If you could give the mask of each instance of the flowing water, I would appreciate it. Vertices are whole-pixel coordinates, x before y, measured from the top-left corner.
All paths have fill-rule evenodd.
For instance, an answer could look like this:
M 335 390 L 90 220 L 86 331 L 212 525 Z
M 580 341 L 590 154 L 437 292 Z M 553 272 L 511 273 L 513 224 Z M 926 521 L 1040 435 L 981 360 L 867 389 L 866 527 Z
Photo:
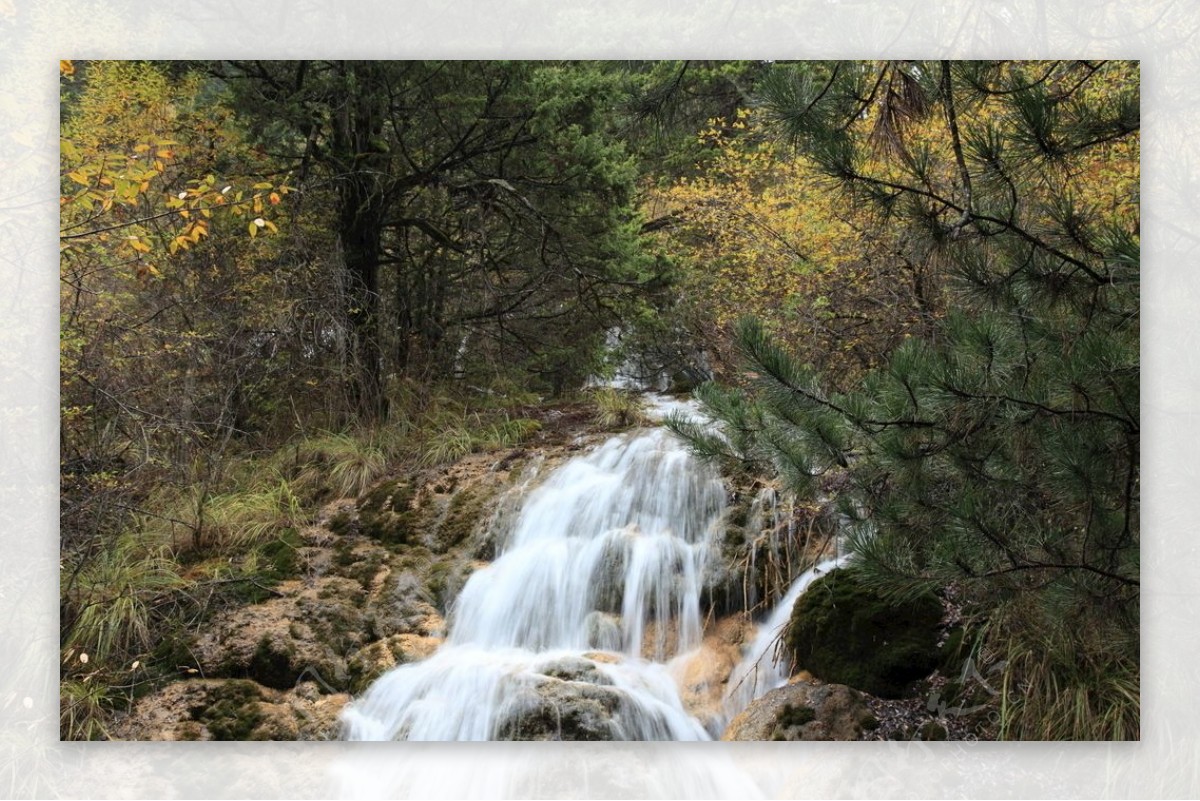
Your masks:
M 536 733 L 545 736 L 639 740 L 710 740 L 711 733 L 684 709 L 670 663 L 694 651 L 701 643 L 700 592 L 711 539 L 719 529 L 726 495 L 719 474 L 698 460 L 661 426 L 612 438 L 592 452 L 563 464 L 526 498 L 509 531 L 500 533 L 501 550 L 496 561 L 472 574 L 451 611 L 447 641 L 427 660 L 396 668 L 380 678 L 344 712 L 345 737 L 360 740 L 487 740 Z M 660 417 L 671 411 L 695 412 L 690 404 L 653 398 L 651 412 Z
M 741 662 L 731 672 L 723 708 L 722 725 L 726 724 L 752 701 L 770 691 L 786 684 L 790 666 L 787 659 L 776 652 L 779 638 L 790 618 L 795 602 L 811 583 L 832 570 L 844 565 L 848 557 L 841 556 L 822 561 L 800 575 L 774 610 L 760 626 L 754 639 Z

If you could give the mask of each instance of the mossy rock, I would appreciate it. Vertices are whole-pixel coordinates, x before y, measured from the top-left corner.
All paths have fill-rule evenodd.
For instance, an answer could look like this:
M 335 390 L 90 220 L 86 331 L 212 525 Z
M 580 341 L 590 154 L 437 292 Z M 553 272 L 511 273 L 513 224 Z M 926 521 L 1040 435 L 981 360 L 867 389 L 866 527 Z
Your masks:
M 260 552 L 266 563 L 265 567 L 260 573 L 260 578 L 272 584 L 288 578 L 294 577 L 298 571 L 298 553 L 302 543 L 299 533 L 293 528 L 287 528 L 280 531 L 278 537 L 262 546 Z
M 550 679 L 533 690 L 526 702 L 519 705 L 499 722 L 495 735 L 496 740 L 529 741 L 607 741 L 617 739 L 617 725 L 614 718 L 620 708 L 622 696 L 617 689 L 581 682 Z
M 413 504 L 416 493 L 411 483 L 403 479 L 383 482 L 361 498 L 358 504 L 357 530 L 364 535 L 390 546 L 400 546 L 419 541 L 420 527 L 419 515 Z
M 214 740 L 248 740 L 263 720 L 260 704 L 263 699 L 261 689 L 252 681 L 231 680 L 209 687 L 202 697 L 204 702 L 192 706 L 189 712 L 194 720 L 204 725 Z
M 466 487 L 453 494 L 448 503 L 445 513 L 437 527 L 434 538 L 435 552 L 444 553 L 467 541 L 477 530 L 495 492 L 494 488 L 484 487 Z
M 839 684 L 822 684 L 806 681 L 798 681 L 771 691 L 752 702 L 730 722 L 722 736 L 723 741 L 767 741 L 771 740 L 794 741 L 850 741 L 860 739 L 864 729 L 873 722 L 878 725 L 867 706 L 863 695 L 858 690 Z
M 926 676 L 939 665 L 943 655 L 937 644 L 943 609 L 937 597 L 931 594 L 900 604 L 888 602 L 864 586 L 854 568 L 834 571 L 814 582 L 795 604 L 786 634 L 786 642 L 794 654 L 795 664 L 826 681 L 848 685 L 882 698 L 903 698 L 914 682 Z

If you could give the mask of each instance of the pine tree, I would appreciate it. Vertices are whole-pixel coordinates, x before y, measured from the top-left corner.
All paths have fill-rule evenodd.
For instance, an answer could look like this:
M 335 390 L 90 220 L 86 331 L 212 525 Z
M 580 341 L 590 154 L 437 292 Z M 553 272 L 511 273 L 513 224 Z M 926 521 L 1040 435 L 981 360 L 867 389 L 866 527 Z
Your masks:
M 788 65 L 774 70 L 761 85 L 764 105 L 783 137 L 817 162 L 846 202 L 868 205 L 930 269 L 940 288 L 939 309 L 926 337 L 909 339 L 850 391 L 837 393 L 752 320 L 741 324 L 738 338 L 753 377 L 744 391 L 705 386 L 699 395 L 728 428 L 723 438 L 675 424 L 702 452 L 770 466 L 798 493 L 813 493 L 834 474 L 844 474 L 837 497 L 852 522 L 848 539 L 873 587 L 897 599 L 954 585 L 967 604 L 977 651 L 1005 665 L 999 735 L 1027 739 L 1121 739 L 1138 737 L 1139 423 L 1138 69 L 1135 63 L 890 62 Z

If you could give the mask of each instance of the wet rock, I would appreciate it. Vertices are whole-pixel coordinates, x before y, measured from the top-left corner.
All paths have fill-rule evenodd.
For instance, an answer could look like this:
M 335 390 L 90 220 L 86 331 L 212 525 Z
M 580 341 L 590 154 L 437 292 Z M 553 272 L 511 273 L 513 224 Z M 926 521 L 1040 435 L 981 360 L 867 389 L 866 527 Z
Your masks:
M 622 648 L 623 638 L 623 629 L 621 617 L 617 614 L 595 611 L 588 615 L 585 622 L 589 647 L 604 651 L 618 651 Z
M 566 656 L 544 663 L 538 667 L 538 672 L 545 676 L 571 682 L 585 682 L 596 685 L 611 685 L 611 680 L 599 670 L 594 662 L 583 657 Z
M 751 626 L 743 615 L 734 615 L 716 622 L 706 634 L 700 648 L 684 659 L 677 673 L 683 705 L 686 710 L 708 728 L 723 716 L 723 703 L 731 673 L 740 661 L 742 645 L 749 633 Z
M 871 723 L 872 716 L 861 693 L 843 685 L 799 681 L 771 691 L 753 702 L 734 718 L 722 736 L 723 740 L 743 741 L 782 740 L 826 741 L 831 740 L 856 740 Z
M 613 718 L 621 703 L 621 693 L 613 688 L 582 682 L 550 678 L 536 686 L 514 693 L 507 702 L 499 720 L 496 739 L 528 741 L 533 740 L 602 741 L 618 739 L 618 732 Z
M 360 693 L 376 679 L 392 668 L 428 658 L 443 642 L 442 638 L 425 636 L 414 634 L 397 634 L 372 643 L 350 655 L 347 661 L 347 668 L 349 675 L 349 688 L 352 693 Z
M 413 633 L 425 636 L 439 636 L 445 625 L 444 619 L 433 603 L 432 593 L 429 587 L 430 575 L 428 560 L 414 563 L 406 562 L 389 573 L 367 600 L 366 611 L 374 636 L 380 638 L 400 633 Z
M 377 485 L 361 498 L 357 506 L 357 516 L 352 525 L 348 522 L 343 525 L 350 531 L 361 534 L 391 546 L 399 546 L 417 542 L 421 531 L 419 510 L 414 507 L 416 493 L 411 481 L 404 479 L 390 479 Z M 338 519 L 331 521 L 331 528 Z

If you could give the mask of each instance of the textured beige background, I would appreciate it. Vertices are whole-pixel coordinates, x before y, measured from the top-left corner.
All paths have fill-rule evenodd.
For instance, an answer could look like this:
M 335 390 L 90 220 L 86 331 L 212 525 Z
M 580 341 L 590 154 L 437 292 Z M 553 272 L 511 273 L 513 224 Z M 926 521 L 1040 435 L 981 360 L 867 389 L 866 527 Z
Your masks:
M 341 4 L 323 0 L 193 0 L 184 4 L 145 0 L 0 0 L 0 544 L 0 796 L 19 797 L 559 797 L 1195 797 L 1200 795 L 1200 688 L 1197 654 L 1200 637 L 1200 487 L 1196 466 L 1200 451 L 1200 276 L 1197 272 L 1200 6 L 1184 0 L 1041 0 L 658 0 L 613 2 L 396 0 Z M 1143 742 L 1139 744 L 887 744 L 835 743 L 470 745 L 57 743 L 57 205 L 57 58 L 295 57 L 300 56 L 370 58 L 625 57 L 1115 57 L 1143 59 L 1144 160 L 1143 559 Z

